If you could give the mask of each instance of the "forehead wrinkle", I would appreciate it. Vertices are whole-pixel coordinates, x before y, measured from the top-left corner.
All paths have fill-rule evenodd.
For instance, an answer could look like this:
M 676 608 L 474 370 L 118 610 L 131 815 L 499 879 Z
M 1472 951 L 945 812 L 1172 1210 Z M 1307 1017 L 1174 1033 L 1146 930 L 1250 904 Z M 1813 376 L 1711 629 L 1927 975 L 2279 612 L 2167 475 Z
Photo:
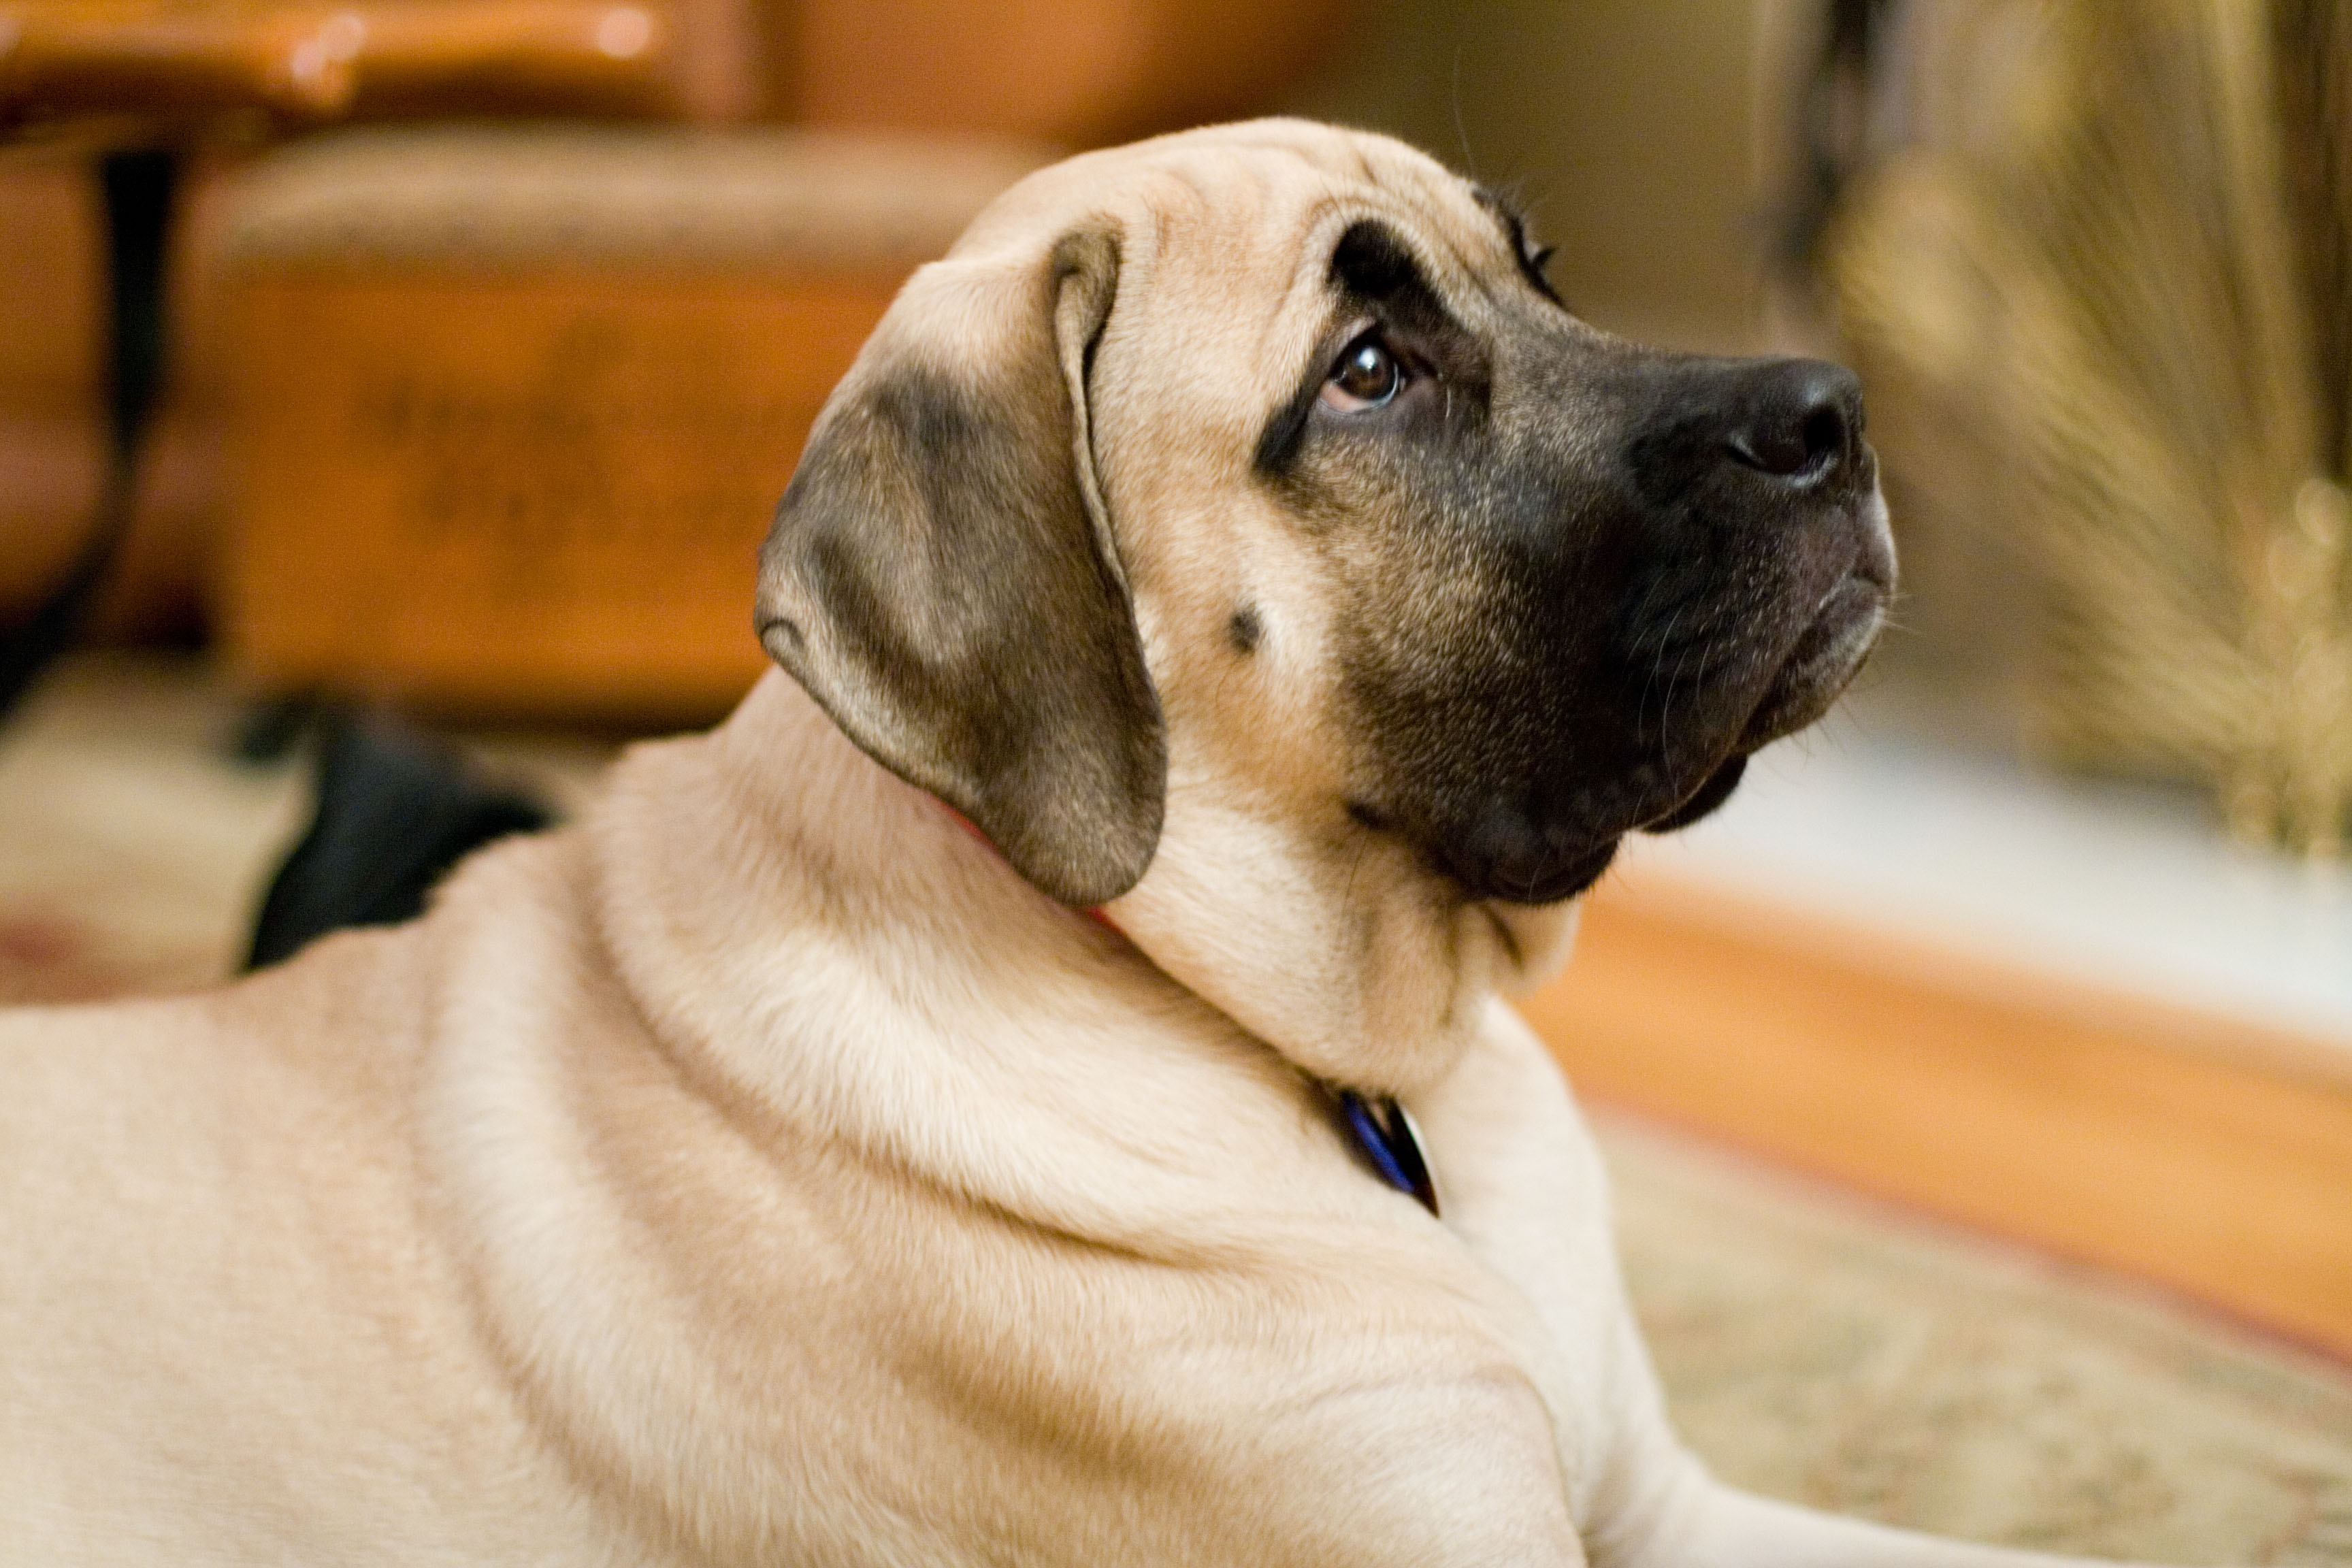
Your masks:
M 1199 145 L 1174 149 L 1148 167 L 1180 183 L 1195 203 L 1212 209 L 1231 206 L 1237 171 L 1261 202 L 1286 182 L 1269 163 L 1288 164 L 1321 188 L 1318 197 L 1302 205 L 1301 233 L 1313 233 L 1335 204 L 1355 198 L 1363 209 L 1358 216 L 1385 218 L 1413 235 L 1431 226 L 1452 228 L 1442 221 L 1448 196 L 1458 199 L 1467 183 L 1420 155 L 1398 155 L 1377 138 L 1340 132 L 1307 141 L 1287 137 L 1223 136 Z M 1480 265 L 1449 244 L 1449 258 L 1462 272 L 1477 273 Z
M 1301 382 L 1310 385 L 1321 378 L 1317 358 L 1339 326 L 1339 301 L 1329 293 L 1329 272 L 1332 249 L 1359 208 L 1339 179 L 1326 174 L 1324 192 L 1299 209 L 1287 237 L 1278 239 L 1294 259 L 1287 286 L 1269 295 L 1259 318 L 1254 357 L 1265 369 L 1268 384 L 1256 390 L 1261 397 L 1272 397 L 1274 413 L 1262 406 L 1250 416 L 1260 434 L 1246 456 L 1245 468 L 1255 470 L 1266 421 L 1302 396 Z
M 1171 160 L 1151 171 L 1180 188 L 1190 197 L 1192 205 L 1205 210 L 1212 210 L 1228 204 L 1232 198 L 1230 167 L 1223 171 L 1225 177 L 1218 183 L 1226 187 L 1221 192 L 1214 192 L 1196 170 L 1197 159 Z M 1265 182 L 1257 170 L 1245 162 L 1242 166 L 1244 176 L 1255 195 L 1264 193 Z
M 1287 179 L 1257 159 L 1234 160 L 1219 158 L 1204 166 L 1199 158 L 1170 159 L 1153 171 L 1181 189 L 1188 206 L 1207 217 L 1226 219 L 1225 224 L 1207 226 L 1248 233 L 1267 228 L 1266 219 L 1291 211 L 1304 211 L 1305 222 L 1288 225 L 1292 236 L 1313 227 L 1318 215 L 1328 205 L 1333 183 L 1331 172 L 1297 148 L 1279 143 L 1265 143 L 1263 150 L 1290 153 L 1296 163 L 1305 165 Z M 1275 199 L 1285 184 L 1320 184 L 1324 191 L 1302 202 L 1286 204 Z M 1277 233 L 1251 235 L 1276 247 L 1297 244 L 1297 238 Z
M 1473 256 L 1456 242 L 1457 226 L 1444 222 L 1445 212 L 1429 194 L 1382 189 L 1383 201 L 1361 201 L 1348 215 L 1348 222 L 1370 218 L 1390 227 L 1451 314 L 1461 315 L 1456 303 L 1470 294 L 1490 308 L 1500 308 L 1502 300 L 1491 275 L 1496 270 L 1493 258 Z M 1336 197 L 1330 205 L 1346 206 L 1347 197 Z M 1325 247 L 1322 260 L 1328 268 L 1329 247 Z
M 1466 194 L 1465 183 L 1435 166 L 1393 158 L 1395 180 L 1382 180 L 1370 146 L 1349 137 L 1342 141 L 1356 168 L 1336 168 L 1328 145 L 1309 148 L 1287 142 L 1254 143 L 1253 149 L 1286 157 L 1231 159 L 1233 142 L 1202 150 L 1205 156 L 1168 157 L 1149 170 L 1135 205 L 1148 212 L 1147 242 L 1172 269 L 1168 281 L 1187 274 L 1197 288 L 1205 261 L 1222 270 L 1234 245 L 1293 258 L 1288 283 L 1276 290 L 1232 290 L 1222 306 L 1248 347 L 1256 396 L 1295 396 L 1301 377 L 1318 379 L 1314 355 L 1340 325 L 1329 267 L 1339 238 L 1353 222 L 1370 218 L 1388 227 L 1457 321 L 1464 304 L 1493 303 L 1492 258 L 1473 257 L 1460 243 L 1459 208 Z M 1181 288 L 1162 294 L 1166 301 L 1185 291 Z
M 1261 192 L 1274 188 L 1282 179 L 1272 165 L 1287 163 L 1312 181 L 1329 186 L 1351 177 L 1377 189 L 1382 184 L 1360 137 L 1339 136 L 1310 144 L 1286 138 L 1223 137 L 1196 145 L 1171 149 L 1146 167 L 1176 175 L 1213 205 L 1221 205 L 1238 170 Z M 1334 146 L 1344 147 L 1356 167 L 1352 176 L 1329 155 Z
M 1305 342 L 1311 350 L 1340 326 L 1338 308 L 1345 293 L 1333 276 L 1332 266 L 1341 237 L 1358 223 L 1373 222 L 1385 228 L 1403 249 L 1407 258 L 1449 315 L 1459 315 L 1453 303 L 1463 292 L 1456 275 L 1465 275 L 1484 289 L 1479 267 L 1449 243 L 1430 244 L 1428 204 L 1390 188 L 1367 191 L 1355 183 L 1334 181 L 1319 200 L 1303 212 L 1295 244 L 1298 265 L 1281 308 L 1287 312 L 1304 298 L 1318 305 L 1302 312 L 1310 323 Z
M 1220 148 L 1281 155 L 1306 165 L 1310 171 L 1328 179 L 1343 176 L 1345 169 L 1326 153 L 1334 147 L 1342 148 L 1352 157 L 1357 178 L 1376 185 L 1381 184 L 1366 148 L 1371 144 L 1362 136 L 1340 132 L 1330 136 L 1315 138 L 1313 142 L 1281 138 L 1236 137 L 1215 143 Z
M 1143 375 L 1150 390 L 1097 416 L 1106 445 L 1127 447 L 1144 427 L 1160 427 L 1176 408 L 1180 427 L 1202 431 L 1231 422 L 1234 438 L 1226 442 L 1245 472 L 1265 398 L 1283 396 L 1328 327 L 1320 286 L 1329 256 L 1316 241 L 1335 203 L 1330 173 L 1311 164 L 1269 167 L 1260 162 L 1239 175 L 1230 162 L 1196 168 L 1171 158 L 1130 191 L 1136 210 L 1129 221 L 1159 279 L 1144 296 L 1141 315 L 1113 323 L 1101 374 L 1123 384 Z M 1139 369 L 1131 359 L 1137 351 L 1181 345 L 1181 368 Z M 1239 273 L 1280 280 L 1274 288 L 1234 288 L 1235 262 L 1255 255 L 1272 265 L 1240 267 Z M 1214 396 L 1204 394 L 1202 376 L 1225 378 Z M 1282 187 L 1318 186 L 1293 199 Z M 1209 322 L 1193 320 L 1203 310 L 1213 313 Z
M 1447 240 L 1462 268 L 1487 305 L 1499 309 L 1505 303 L 1502 289 L 1517 279 L 1518 238 L 1510 226 L 1510 208 L 1502 204 L 1490 189 L 1475 183 L 1462 180 L 1456 187 L 1469 195 L 1473 205 L 1492 222 L 1494 237 L 1501 241 L 1509 277 L 1498 282 L 1498 270 L 1491 255 L 1483 258 L 1470 257 L 1454 243 L 1450 226 Z
M 1234 214 L 1234 190 L 1230 179 L 1207 186 L 1187 178 L 1186 183 L 1206 213 L 1233 219 L 1205 237 L 1222 273 L 1230 253 L 1222 247 L 1238 241 L 1292 259 L 1286 285 L 1275 290 L 1236 289 L 1232 306 L 1238 311 L 1259 306 L 1255 313 L 1270 322 L 1296 310 L 1302 294 L 1320 295 L 1339 235 L 1359 216 L 1385 216 L 1364 211 L 1366 205 L 1328 171 L 1310 165 L 1307 171 L 1322 189 L 1296 203 L 1273 200 L 1277 182 L 1258 172 L 1250 180 L 1253 210 L 1245 216 Z M 1201 237 L 1195 236 L 1193 248 L 1201 248 Z
M 1316 200 L 1302 210 L 1289 244 L 1296 259 L 1290 281 L 1271 314 L 1278 318 L 1297 311 L 1311 323 L 1305 342 L 1312 349 L 1332 331 L 1337 299 L 1330 273 L 1339 241 L 1354 223 L 1370 218 L 1394 225 L 1393 216 L 1334 179 Z

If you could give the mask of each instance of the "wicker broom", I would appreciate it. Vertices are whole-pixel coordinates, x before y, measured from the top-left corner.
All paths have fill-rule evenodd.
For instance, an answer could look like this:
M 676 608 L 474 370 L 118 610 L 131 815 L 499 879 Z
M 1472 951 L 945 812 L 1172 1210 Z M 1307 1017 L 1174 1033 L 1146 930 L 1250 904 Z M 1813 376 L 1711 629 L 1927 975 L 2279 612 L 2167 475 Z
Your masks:
M 2233 830 L 2320 856 L 2342 853 L 2352 801 L 2352 514 L 2346 489 L 2352 360 L 2352 0 L 1923 0 L 1912 18 L 1922 141 L 1876 168 L 1849 198 L 1825 252 L 1843 327 L 1869 376 L 1914 415 L 1881 437 L 1891 473 L 1927 477 L 1906 488 L 1954 537 L 2025 566 L 2014 595 L 2039 608 L 2028 734 L 2044 753 L 2072 764 L 2200 778 L 2216 788 Z

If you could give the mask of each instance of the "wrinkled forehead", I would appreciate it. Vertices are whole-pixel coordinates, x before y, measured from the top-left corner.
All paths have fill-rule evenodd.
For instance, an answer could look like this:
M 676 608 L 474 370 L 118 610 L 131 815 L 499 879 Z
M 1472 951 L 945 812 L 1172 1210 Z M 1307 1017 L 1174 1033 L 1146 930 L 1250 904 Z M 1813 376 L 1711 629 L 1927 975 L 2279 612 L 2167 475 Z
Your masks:
M 1507 220 L 1473 187 L 1423 153 L 1386 137 L 1276 120 L 1190 132 L 1071 160 L 1029 177 L 990 209 L 960 243 L 958 252 L 1015 246 L 1093 220 L 1107 222 L 1119 235 L 1119 279 L 1097 366 L 1100 374 L 1131 386 L 1134 395 L 1111 405 L 1164 419 L 1171 398 L 1254 421 L 1293 389 L 1303 364 L 1332 329 L 1340 302 L 1331 264 L 1342 237 L 1361 223 L 1380 225 L 1441 297 L 1470 306 L 1517 265 Z
M 1299 121 L 1265 120 L 1182 132 L 1073 157 L 1027 176 L 991 204 L 954 247 L 959 256 L 1015 245 L 1102 216 L 1150 230 L 1155 223 L 1184 218 L 1183 230 L 1281 240 L 1284 230 L 1336 202 L 1354 202 L 1409 222 L 1486 227 L 1470 186 L 1423 153 L 1389 137 Z

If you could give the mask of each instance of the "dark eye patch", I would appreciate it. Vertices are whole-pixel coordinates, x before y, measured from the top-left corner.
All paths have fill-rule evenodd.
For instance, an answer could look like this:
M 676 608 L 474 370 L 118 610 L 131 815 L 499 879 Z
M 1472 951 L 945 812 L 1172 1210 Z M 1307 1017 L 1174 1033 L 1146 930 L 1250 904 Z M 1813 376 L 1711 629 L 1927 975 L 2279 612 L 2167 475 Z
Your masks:
M 1344 314 L 1370 316 L 1397 335 L 1399 350 L 1410 360 L 1426 360 L 1436 377 L 1483 389 L 1486 365 L 1475 341 L 1445 307 L 1410 247 L 1390 226 L 1376 219 L 1361 219 L 1349 226 L 1334 247 L 1329 271 L 1330 284 L 1342 300 Z M 1322 349 L 1291 397 L 1268 418 L 1254 455 L 1254 465 L 1261 474 L 1276 478 L 1290 470 L 1322 386 L 1333 368 Z
M 1331 279 L 1349 293 L 1370 301 L 1383 301 L 1411 290 L 1428 296 L 1431 291 L 1415 258 L 1398 236 L 1383 223 L 1368 219 L 1350 225 L 1335 248 L 1330 268 Z
M 1331 281 L 1344 296 L 1368 309 L 1385 321 L 1411 332 L 1429 334 L 1460 331 L 1403 240 L 1388 225 L 1369 218 L 1351 225 L 1335 247 L 1330 270 Z

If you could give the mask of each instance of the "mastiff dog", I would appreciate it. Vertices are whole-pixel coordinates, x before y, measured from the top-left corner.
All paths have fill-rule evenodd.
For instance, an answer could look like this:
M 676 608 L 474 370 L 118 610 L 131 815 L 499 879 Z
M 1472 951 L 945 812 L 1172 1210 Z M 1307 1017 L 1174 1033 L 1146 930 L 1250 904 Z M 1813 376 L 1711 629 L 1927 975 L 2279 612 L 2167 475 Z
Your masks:
M 1084 155 L 1028 177 L 907 285 L 820 417 L 758 564 L 756 628 L 778 666 L 714 733 L 633 749 L 583 820 L 468 858 L 412 924 L 337 935 L 225 990 L 0 1018 L 0 1560 L 12 1564 L 422 1563 L 1717 1568 L 1987 1568 L 2028 1558 L 1813 1514 L 1719 1486 L 1674 1436 L 1619 1279 L 1603 1171 L 1559 1071 L 1498 996 L 1549 975 L 1622 836 L 1693 820 L 1728 795 L 1748 753 L 1820 716 L 1871 647 L 1895 571 L 1855 379 L 1827 363 L 1664 354 L 1597 331 L 1563 307 L 1512 207 L 1386 138 L 1265 121 Z

